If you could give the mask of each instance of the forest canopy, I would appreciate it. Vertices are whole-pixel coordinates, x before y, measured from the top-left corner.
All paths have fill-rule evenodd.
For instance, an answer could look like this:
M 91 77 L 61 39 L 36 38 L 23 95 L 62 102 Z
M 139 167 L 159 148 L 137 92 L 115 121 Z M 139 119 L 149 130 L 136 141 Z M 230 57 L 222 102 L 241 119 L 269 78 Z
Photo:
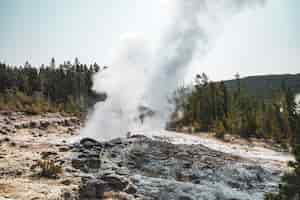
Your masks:
M 64 62 L 64 63 L 57 66 L 53 57 L 48 65 L 42 65 L 39 67 L 33 67 L 27 60 L 24 65 L 18 67 L 8 65 L 4 63 L 0 63 L 0 109 L 8 109 L 22 111 L 34 114 L 34 113 L 45 112 L 54 112 L 58 111 L 75 114 L 79 114 L 86 111 L 93 103 L 106 99 L 105 94 L 96 94 L 92 89 L 92 78 L 93 74 L 101 70 L 100 66 L 96 63 L 90 65 L 82 64 L 79 61 L 77 57 L 72 65 L 70 61 Z
M 190 127 L 197 131 L 209 131 L 216 132 L 219 137 L 223 137 L 225 133 L 235 134 L 247 138 L 251 137 L 266 138 L 272 139 L 280 143 L 290 142 L 295 140 L 296 130 L 296 124 L 299 120 L 296 112 L 297 106 L 295 100 L 295 92 L 286 86 L 285 81 L 281 81 L 281 86 L 270 94 L 268 98 L 263 98 L 260 96 L 256 96 L 250 93 L 248 89 L 244 87 L 239 76 L 236 76 L 235 85 L 228 89 L 226 85 L 223 81 L 219 82 L 209 81 L 208 76 L 204 73 L 196 76 L 193 85 L 181 87 L 174 94 L 172 100 L 175 105 L 175 110 L 168 128 L 179 129 L 183 127 Z

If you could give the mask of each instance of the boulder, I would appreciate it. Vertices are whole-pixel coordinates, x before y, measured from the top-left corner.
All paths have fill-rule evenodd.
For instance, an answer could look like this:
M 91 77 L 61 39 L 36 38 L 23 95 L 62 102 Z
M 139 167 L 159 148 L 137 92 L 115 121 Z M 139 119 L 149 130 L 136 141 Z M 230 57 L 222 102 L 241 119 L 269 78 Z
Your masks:
M 41 119 L 39 128 L 42 129 L 46 129 L 52 124 L 47 120 L 42 120 Z
M 84 148 L 89 149 L 90 149 L 96 146 L 102 146 L 101 143 L 100 143 L 97 141 L 93 139 L 89 138 L 84 138 L 80 140 L 80 143 Z
M 36 121 L 30 121 L 29 124 L 30 129 L 31 128 L 35 128 L 39 127 L 39 123 Z
M 79 190 L 79 199 L 99 199 L 104 196 L 103 195 L 106 190 L 108 190 L 107 187 L 108 187 L 106 183 L 100 179 L 90 179 L 85 181 L 84 181 Z

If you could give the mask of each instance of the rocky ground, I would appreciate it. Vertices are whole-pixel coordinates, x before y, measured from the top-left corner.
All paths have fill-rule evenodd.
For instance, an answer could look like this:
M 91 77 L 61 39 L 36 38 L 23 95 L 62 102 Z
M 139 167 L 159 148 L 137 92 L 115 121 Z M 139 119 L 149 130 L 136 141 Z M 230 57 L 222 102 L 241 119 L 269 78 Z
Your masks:
M 50 114 L 30 116 L 14 112 L 1 112 L 0 115 L 0 199 L 38 200 L 39 199 L 63 199 L 74 194 L 78 189 L 81 178 L 73 175 L 73 169 L 71 166 L 71 157 L 70 146 L 65 141 L 77 133 L 81 125 L 79 119 L 72 117 L 65 117 L 59 114 Z M 63 173 L 59 175 L 59 178 L 55 179 L 44 178 L 39 175 L 39 169 L 33 169 L 33 166 L 37 164 L 39 160 L 47 160 L 50 159 L 60 164 L 63 169 Z
M 83 172 L 92 176 L 85 178 L 80 189 L 80 199 L 101 199 L 112 192 L 120 199 L 155 199 L 194 200 L 199 199 L 216 200 L 220 199 L 229 200 L 263 199 L 264 193 L 269 192 L 276 191 L 281 171 L 265 168 L 253 161 L 240 157 L 212 150 L 200 144 L 191 145 L 181 144 L 174 144 L 160 140 L 155 140 L 139 135 L 124 139 L 116 139 L 109 142 L 100 143 L 90 139 L 84 139 L 72 150 L 77 154 L 72 163 L 73 167 L 79 169 Z
M 263 194 L 272 191 L 276 191 L 280 175 L 289 156 L 278 156 L 280 152 L 268 149 L 262 144 L 255 143 L 247 144 L 247 151 L 241 147 L 246 145 L 240 141 L 227 143 L 210 138 L 202 138 L 195 136 L 188 136 L 177 133 L 165 133 L 134 135 L 105 142 L 100 142 L 87 138 L 71 143 L 77 137 L 81 122 L 76 118 L 63 116 L 59 114 L 51 114 L 27 116 L 22 113 L 8 112 L 0 112 L 0 200 L 16 199 L 37 200 L 41 199 L 57 200 L 80 199 L 85 200 L 108 199 L 135 199 L 148 200 L 153 199 L 195 200 L 199 199 L 216 200 L 229 200 L 263 199 Z M 252 156 L 249 149 L 252 144 L 253 148 L 265 148 L 262 152 L 267 154 L 265 158 Z M 57 173 L 53 173 L 51 177 L 41 170 L 45 166 L 52 169 L 58 168 Z

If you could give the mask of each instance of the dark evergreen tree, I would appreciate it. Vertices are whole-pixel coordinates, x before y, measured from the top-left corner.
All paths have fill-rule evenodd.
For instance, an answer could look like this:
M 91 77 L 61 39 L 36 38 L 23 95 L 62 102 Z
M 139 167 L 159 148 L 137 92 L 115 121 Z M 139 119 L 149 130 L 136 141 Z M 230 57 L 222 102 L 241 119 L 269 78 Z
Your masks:
M 94 73 L 98 72 L 100 68 L 96 63 L 90 68 L 83 64 L 79 64 L 79 59 L 75 58 L 74 65 L 71 65 L 69 61 L 65 62 L 57 67 L 55 63 L 55 58 L 52 58 L 49 66 L 42 65 L 39 69 L 32 66 L 27 60 L 23 66 L 17 67 L 12 67 L 0 62 L 0 96 L 2 97 L 0 100 L 0 109 L 8 105 L 7 101 L 11 101 L 10 105 L 22 106 L 18 104 L 18 97 L 26 97 L 26 99 L 31 99 L 33 103 L 35 98 L 45 99 L 45 105 L 53 105 L 53 108 L 65 110 L 65 108 L 76 108 L 76 111 L 83 111 L 97 101 L 104 100 L 105 95 L 98 95 L 91 89 L 92 85 L 92 77 Z M 67 106 L 71 103 L 74 106 Z

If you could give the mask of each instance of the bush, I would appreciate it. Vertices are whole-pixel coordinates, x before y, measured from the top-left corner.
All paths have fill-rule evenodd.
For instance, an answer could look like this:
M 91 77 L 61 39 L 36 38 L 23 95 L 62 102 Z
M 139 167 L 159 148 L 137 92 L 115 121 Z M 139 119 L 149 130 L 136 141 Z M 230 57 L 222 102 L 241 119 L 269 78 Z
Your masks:
M 224 139 L 226 131 L 226 130 L 222 121 L 217 121 L 216 123 L 215 121 L 214 130 L 215 134 L 216 132 L 216 137 L 219 139 Z
M 51 160 L 38 160 L 36 164 L 31 167 L 32 170 L 39 169 L 38 175 L 41 177 L 50 178 L 58 178 L 58 175 L 62 173 L 62 166 L 56 163 L 55 161 Z
M 281 200 L 281 199 L 278 195 L 271 193 L 267 193 L 264 198 L 264 200 Z

